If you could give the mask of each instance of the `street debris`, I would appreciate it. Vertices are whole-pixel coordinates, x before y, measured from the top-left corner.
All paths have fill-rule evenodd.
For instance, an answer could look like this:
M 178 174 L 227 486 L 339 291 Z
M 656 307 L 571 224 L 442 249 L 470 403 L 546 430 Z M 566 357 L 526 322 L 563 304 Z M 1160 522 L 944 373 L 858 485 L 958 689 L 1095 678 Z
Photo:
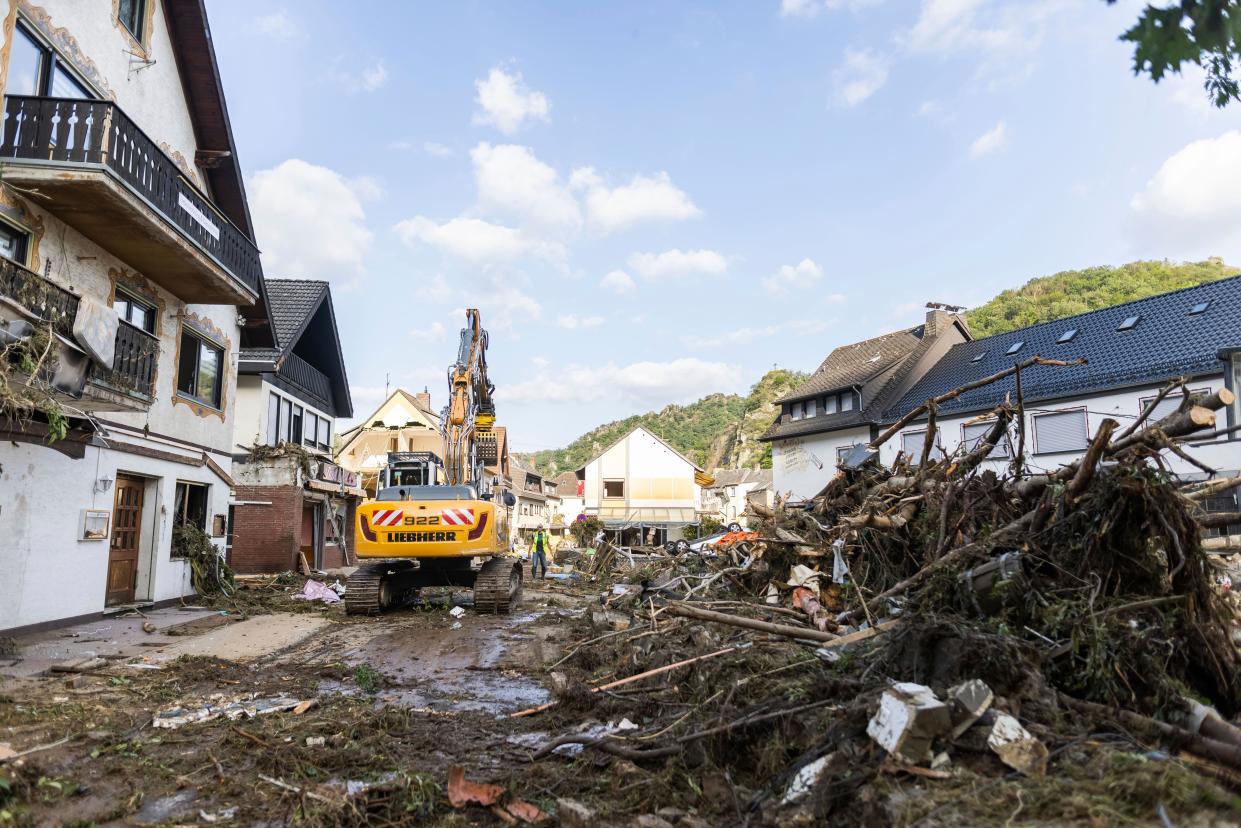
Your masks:
M 302 592 L 293 596 L 295 599 L 317 601 L 327 604 L 339 603 L 343 600 L 333 588 L 315 579 L 307 579 Z
M 153 728 L 177 729 L 186 725 L 211 721 L 222 717 L 230 721 L 281 712 L 305 712 L 313 701 L 284 697 L 258 698 L 251 696 L 228 698 L 223 694 L 216 694 L 200 706 L 192 707 L 178 706 L 157 712 L 152 721 Z

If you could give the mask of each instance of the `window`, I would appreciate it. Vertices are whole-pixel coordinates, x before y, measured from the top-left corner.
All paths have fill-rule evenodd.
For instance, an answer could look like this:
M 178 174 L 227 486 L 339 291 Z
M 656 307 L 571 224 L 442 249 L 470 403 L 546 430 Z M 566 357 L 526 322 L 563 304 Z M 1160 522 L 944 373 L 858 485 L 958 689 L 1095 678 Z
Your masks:
M 116 292 L 113 306 L 117 313 L 119 318 L 133 326 L 149 333 L 155 334 L 155 326 L 156 308 L 149 303 L 135 297 L 119 289 Z
M 603 494 L 604 498 L 624 498 L 624 480 L 605 480 L 603 484 L 604 492 Z
M 1037 415 L 1033 416 L 1035 453 L 1042 454 L 1083 451 L 1088 445 L 1088 434 L 1087 415 L 1085 409 L 1074 410 Z
M 292 408 L 292 404 L 290 400 L 286 398 L 281 398 L 280 426 L 279 433 L 279 438 L 281 442 L 291 442 L 292 438 L 291 426 Z
M 1194 304 L 1188 312 L 1188 315 L 1199 315 L 1205 312 L 1209 307 L 1212 301 L 1206 301 Z
M 837 464 L 843 462 L 846 458 L 859 444 L 855 443 L 850 445 L 836 447 L 836 454 Z
M 1153 423 L 1175 412 L 1182 403 L 1183 395 L 1177 394 L 1167 396 L 1156 405 L 1154 410 L 1146 419 L 1145 423 Z M 1140 399 L 1139 404 L 1139 416 L 1156 397 L 1152 396 Z M 1212 392 L 1209 388 L 1195 389 L 1190 391 L 1191 397 L 1206 396 Z
M 799 420 L 804 418 L 804 407 L 802 402 L 796 402 L 791 405 L 791 418 L 794 420 Z
M 389 439 L 388 452 L 395 452 L 399 450 L 398 445 L 398 438 L 394 436 Z
M 208 494 L 208 486 L 191 482 L 177 481 L 175 492 L 174 519 L 178 525 L 193 525 L 205 531 L 206 527 Z
M 271 446 L 276 446 L 279 442 L 279 419 L 281 399 L 276 393 L 269 394 L 269 402 L 267 426 L 267 444 Z
M 181 335 L 177 388 L 179 393 L 216 408 L 220 408 L 223 358 L 223 350 L 184 328 Z
M 851 391 L 847 391 L 840 394 L 839 409 L 841 412 L 854 411 L 857 407 L 857 395 Z
M 128 31 L 141 43 L 143 38 L 142 33 L 145 17 L 145 0 L 119 0 L 118 9 L 118 18 Z
M 1140 320 L 1141 316 L 1139 315 L 1134 315 L 1126 318 L 1121 322 L 1117 329 L 1119 331 L 1125 331 L 1130 330 L 1135 327 Z
M 1057 340 L 1058 345 L 1070 342 L 1077 334 L 1077 328 L 1071 328 L 1062 333 Z
M 971 363 L 977 363 L 982 361 L 986 356 L 988 352 L 984 351 L 976 355 L 971 359 Z
M 304 412 L 303 407 L 295 404 L 292 407 L 289 434 L 289 442 L 296 443 L 301 441 L 303 437 L 303 426 Z
M 994 426 L 994 422 L 971 423 L 963 426 L 963 444 L 966 451 L 971 452 L 978 447 Z M 1009 440 L 1006 432 L 989 453 L 987 458 L 1007 458 L 1009 454 Z
M 1006 351 L 1006 355 L 1013 355 L 1020 351 L 1024 344 L 1024 341 L 1017 341 L 1010 346 Z
M 60 55 L 46 46 L 19 22 L 14 35 L 10 59 L 9 77 L 6 92 L 10 94 L 78 99 L 92 99 L 96 97 L 75 75 Z
M 902 449 L 907 460 L 911 462 L 920 462 L 922 452 L 926 438 L 926 429 L 902 433 Z M 936 445 L 933 446 L 928 459 L 935 460 L 943 459 L 945 455 L 942 446 L 938 445 L 940 437 L 939 431 L 936 435 Z
M 319 448 L 325 451 L 329 450 L 331 445 L 331 421 L 324 417 L 319 417 L 317 421 L 318 436 L 317 440 Z
M 833 414 L 837 412 L 838 399 L 836 395 L 829 395 L 824 398 L 824 414 Z
M 22 265 L 26 264 L 29 234 L 5 223 L 0 222 L 0 256 Z
M 304 430 L 302 436 L 302 441 L 306 446 L 315 446 L 318 429 L 317 426 L 318 419 L 317 415 L 311 412 L 307 411 L 305 415 L 304 424 Z
M 809 418 L 817 416 L 817 399 L 810 399 L 805 401 L 805 416 Z

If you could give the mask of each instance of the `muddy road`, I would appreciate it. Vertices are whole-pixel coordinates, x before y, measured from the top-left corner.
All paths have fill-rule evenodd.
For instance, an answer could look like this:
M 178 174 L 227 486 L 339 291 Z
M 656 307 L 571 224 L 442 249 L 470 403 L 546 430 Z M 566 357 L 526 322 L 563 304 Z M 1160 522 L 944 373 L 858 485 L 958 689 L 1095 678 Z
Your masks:
M 536 717 L 511 719 L 506 715 L 551 700 L 546 667 L 561 658 L 566 646 L 591 634 L 583 618 L 590 595 L 551 585 L 541 590 L 527 589 L 519 611 L 509 616 L 451 615 L 451 594 L 433 596 L 436 602 L 368 619 L 347 618 L 339 606 L 253 616 L 234 622 L 205 615 L 190 624 L 163 624 L 145 640 L 107 627 L 53 633 L 18 645 L 0 691 L 0 756 L 23 754 L 0 760 L 0 817 L 19 825 L 323 824 L 501 824 L 501 819 L 482 809 L 452 810 L 443 793 L 449 768 L 461 765 L 469 778 L 496 783 L 548 811 L 562 795 L 586 796 L 611 786 L 567 766 L 577 759 L 530 764 L 532 751 L 560 727 L 581 724 L 578 714 L 562 720 L 555 710 Z M 211 718 L 205 711 L 277 703 L 285 709 L 253 716 Z M 35 665 L 83 671 L 29 674 Z M 199 715 L 207 720 L 176 724 Z

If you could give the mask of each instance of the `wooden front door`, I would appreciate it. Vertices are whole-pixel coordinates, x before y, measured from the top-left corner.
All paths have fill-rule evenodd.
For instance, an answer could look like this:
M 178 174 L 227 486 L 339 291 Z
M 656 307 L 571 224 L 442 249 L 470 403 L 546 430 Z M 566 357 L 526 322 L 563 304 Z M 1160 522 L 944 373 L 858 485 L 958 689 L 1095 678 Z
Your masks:
M 106 605 L 132 603 L 135 599 L 135 593 L 138 567 L 141 519 L 145 482 L 141 479 L 118 474 L 115 483 L 115 496 L 107 578 Z

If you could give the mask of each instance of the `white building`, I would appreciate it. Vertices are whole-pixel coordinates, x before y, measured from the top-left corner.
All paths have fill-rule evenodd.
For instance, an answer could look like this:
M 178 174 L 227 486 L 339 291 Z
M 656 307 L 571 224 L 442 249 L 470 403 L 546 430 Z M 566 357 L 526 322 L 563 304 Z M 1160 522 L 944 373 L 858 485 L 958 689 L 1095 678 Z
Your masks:
M 232 482 L 229 472 L 238 348 L 271 345 L 261 268 L 203 4 L 194 0 L 141 0 L 131 3 L 15 0 L 3 21 L 5 126 L 0 142 L 0 346 L 27 341 L 50 325 L 59 369 L 49 379 L 69 416 L 67 437 L 48 443 L 49 419 L 41 412 L 24 421 L 5 418 L 0 446 L 0 568 L 5 578 L 0 631 L 94 617 L 111 606 L 174 602 L 192 592 L 189 565 L 171 548 L 174 524 L 195 523 L 222 546 Z
M 584 481 L 579 480 L 574 472 L 563 472 L 554 479 L 554 490 L 557 498 L 556 509 L 552 518 L 552 528 L 562 534 L 567 534 L 571 526 L 580 516 L 585 514 L 584 487 Z
M 1022 370 L 1021 379 L 1025 414 L 1023 434 L 1014 422 L 986 465 L 1001 473 L 1010 466 L 1021 441 L 1025 466 L 1032 472 L 1051 471 L 1080 457 L 1104 418 L 1116 419 L 1121 428 L 1133 423 L 1156 393 L 1172 379 L 1186 377 L 1191 392 L 1209 392 L 1225 387 L 1235 391 L 1241 376 L 1241 277 L 1235 277 L 975 340 L 964 338 L 943 351 L 898 394 L 890 394 L 857 426 L 827 428 L 830 417 L 795 416 L 789 401 L 765 438 L 774 440 L 776 492 L 796 500 L 812 497 L 832 478 L 838 461 L 856 444 L 870 442 L 885 428 L 933 397 L 991 375 L 1035 355 L 1067 361 L 1083 358 L 1086 364 L 1064 367 L 1035 365 Z M 1016 401 L 1016 378 L 1012 376 L 939 405 L 933 457 L 964 452 L 991 429 L 986 415 L 1005 400 Z M 1235 435 L 1205 435 L 1190 447 L 1191 455 L 1222 473 L 1241 470 L 1241 444 Z M 881 446 L 879 460 L 890 466 L 901 455 L 920 459 L 928 425 L 921 416 Z M 1175 474 L 1193 476 L 1203 472 L 1166 451 L 1162 461 Z M 1164 399 L 1151 416 L 1156 420 L 1175 409 L 1182 400 L 1176 393 Z M 1236 405 L 1220 414 L 1219 430 L 1236 425 L 1240 415 Z M 1227 503 L 1215 503 L 1211 508 L 1229 508 Z
M 770 488 L 773 478 L 771 470 L 755 469 L 716 469 L 711 474 L 713 481 L 710 485 L 703 487 L 701 493 L 701 514 L 726 524 L 738 522 L 744 526 L 748 524 L 745 512 L 750 492 L 756 489 Z
M 342 467 L 359 475 L 363 487 L 373 495 L 379 472 L 387 462 L 389 452 L 428 452 L 434 455 L 437 464 L 443 468 L 443 437 L 440 431 L 440 417 L 431 410 L 431 398 L 428 390 L 414 394 L 398 388 L 370 415 L 349 430 L 340 435 L 340 444 L 335 453 L 335 461 Z M 427 480 L 429 485 L 443 480 Z
M 554 484 L 546 483 L 541 474 L 531 467 L 511 457 L 509 463 L 512 482 L 512 490 L 517 500 L 513 513 L 515 526 L 519 537 L 525 540 L 541 525 L 546 531 L 551 529 L 553 517 L 553 507 L 558 508 L 559 504 L 555 492 Z
M 781 406 L 781 415 L 760 439 L 773 443 L 773 483 L 776 494 L 796 502 L 816 495 L 835 472 L 838 459 L 856 443 L 867 443 L 877 435 L 881 413 L 893 402 L 903 396 L 953 346 L 971 339 L 963 318 L 938 310 L 931 310 L 922 325 L 834 349 L 807 382 L 777 401 Z
M 639 426 L 580 469 L 576 476 L 583 482 L 582 495 L 585 514 L 599 517 L 606 528 L 618 534 L 622 541 L 655 545 L 682 538 L 685 526 L 697 523 L 701 487 L 712 479 L 698 466 L 654 434 Z
M 1241 277 L 1234 277 L 1000 334 L 955 346 L 912 388 L 883 412 L 882 421 L 891 424 L 925 401 L 1035 355 L 1069 361 L 1082 358 L 1085 364 L 1066 367 L 1033 366 L 1021 371 L 1022 395 L 1026 409 L 1023 458 L 1031 471 L 1052 471 L 1080 457 L 1104 418 L 1116 420 L 1122 429 L 1137 420 L 1144 408 L 1169 381 L 1185 376 L 1192 394 L 1237 387 L 1241 331 Z M 973 446 L 991 428 L 984 416 L 1006 398 L 1016 400 L 1015 377 L 964 394 L 939 406 L 934 453 L 939 456 Z M 1241 470 L 1241 444 L 1235 435 L 1204 436 L 1188 449 L 1194 458 L 1222 472 Z M 899 451 L 920 456 L 926 435 L 925 418 L 920 418 L 886 443 L 880 459 L 891 464 Z M 986 464 L 1001 472 L 1018 450 L 1019 431 L 1015 423 Z M 1175 475 L 1200 475 L 1202 471 L 1167 451 L 1161 459 Z M 1160 402 L 1149 423 L 1175 410 L 1182 400 L 1178 392 Z M 1219 413 L 1218 429 L 1225 430 L 1238 422 L 1237 405 Z

